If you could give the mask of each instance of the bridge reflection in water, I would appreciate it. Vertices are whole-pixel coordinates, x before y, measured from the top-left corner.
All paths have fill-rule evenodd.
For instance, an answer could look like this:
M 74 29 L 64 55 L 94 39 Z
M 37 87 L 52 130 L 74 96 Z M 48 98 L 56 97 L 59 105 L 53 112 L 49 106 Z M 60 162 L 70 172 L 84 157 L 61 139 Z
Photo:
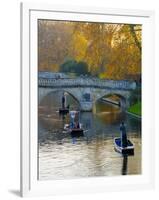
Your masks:
M 68 115 L 64 117 L 59 115 L 57 111 L 61 102 L 58 100 L 61 98 L 62 92 L 53 92 L 44 97 L 39 106 L 39 121 L 38 125 L 39 127 L 38 131 L 39 139 L 39 179 L 42 180 L 61 179 L 98 176 L 114 176 L 128 174 L 141 174 L 141 121 L 137 119 L 130 117 L 117 106 L 113 106 L 102 101 L 98 100 L 96 103 L 96 113 L 90 112 L 81 112 L 80 117 L 81 122 L 85 130 L 85 137 L 77 138 L 75 144 L 72 143 L 72 139 L 69 134 L 63 132 L 63 127 L 65 123 L 69 123 L 69 117 Z M 114 151 L 113 138 L 119 136 L 119 126 L 121 121 L 125 121 L 127 126 L 128 136 L 135 145 L 135 155 L 127 158 L 122 156 Z M 79 103 L 71 96 L 69 94 L 66 101 L 71 105 L 71 109 L 79 109 Z

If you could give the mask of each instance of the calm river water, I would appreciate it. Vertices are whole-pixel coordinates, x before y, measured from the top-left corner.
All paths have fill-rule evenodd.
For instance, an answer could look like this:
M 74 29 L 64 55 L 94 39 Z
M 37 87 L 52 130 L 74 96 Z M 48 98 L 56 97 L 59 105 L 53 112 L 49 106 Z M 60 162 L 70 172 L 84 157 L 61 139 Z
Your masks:
M 58 92 L 56 93 L 52 93 L 44 98 L 39 107 L 38 139 L 39 143 L 39 156 L 38 160 L 39 170 L 38 180 L 65 179 L 85 177 L 104 176 L 130 175 L 141 174 L 141 120 L 132 117 L 119 109 L 119 108 L 101 101 L 97 102 L 94 112 L 80 112 L 80 120 L 85 130 L 84 137 L 77 138 L 74 144 L 69 134 L 63 131 L 64 124 L 69 123 L 69 114 L 66 116 L 60 116 L 58 112 L 57 112 L 60 106 L 62 93 Z M 121 121 L 125 121 L 129 140 L 130 138 L 135 146 L 135 152 L 134 156 L 123 157 L 118 153 L 114 151 L 113 138 L 120 136 L 119 128 Z M 78 109 L 78 104 L 69 94 L 67 97 L 67 103 L 70 104 L 71 110 Z

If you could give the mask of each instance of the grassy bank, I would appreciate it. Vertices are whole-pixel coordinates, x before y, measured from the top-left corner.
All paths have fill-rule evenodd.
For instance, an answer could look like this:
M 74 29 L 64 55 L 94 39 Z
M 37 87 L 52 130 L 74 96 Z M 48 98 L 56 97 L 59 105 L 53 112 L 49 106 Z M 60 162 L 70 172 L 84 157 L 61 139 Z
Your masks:
M 128 110 L 128 112 L 133 113 L 133 114 L 141 116 L 141 102 L 139 102 L 131 106 Z

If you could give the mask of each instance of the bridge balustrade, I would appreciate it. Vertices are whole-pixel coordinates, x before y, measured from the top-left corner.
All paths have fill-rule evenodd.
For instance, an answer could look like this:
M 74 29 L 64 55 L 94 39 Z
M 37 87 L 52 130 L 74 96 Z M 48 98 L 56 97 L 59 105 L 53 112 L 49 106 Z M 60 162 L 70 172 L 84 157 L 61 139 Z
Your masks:
M 86 78 L 66 79 L 55 79 L 43 78 L 39 78 L 38 83 L 39 86 L 42 87 L 87 87 L 104 88 L 122 89 L 130 90 L 136 88 L 136 86 L 135 82 L 131 81 L 123 80 L 103 80 L 96 78 Z

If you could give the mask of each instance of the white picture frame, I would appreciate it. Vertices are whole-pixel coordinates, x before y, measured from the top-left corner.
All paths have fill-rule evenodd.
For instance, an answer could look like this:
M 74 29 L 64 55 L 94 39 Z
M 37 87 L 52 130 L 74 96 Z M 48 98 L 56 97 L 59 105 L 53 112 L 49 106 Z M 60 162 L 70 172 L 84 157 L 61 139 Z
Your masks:
M 21 196 L 40 196 L 47 195 L 68 194 L 89 193 L 100 192 L 132 190 L 138 189 L 153 188 L 155 181 L 155 173 L 154 166 L 155 160 L 154 156 L 155 150 L 155 143 L 154 138 L 155 134 L 154 125 L 154 106 L 153 102 L 150 108 L 149 102 L 154 100 L 154 37 L 154 11 L 130 10 L 112 9 L 92 7 L 77 7 L 62 5 L 64 6 L 42 4 L 22 3 L 21 6 Z M 143 69 L 142 70 L 142 79 L 143 83 L 142 94 L 143 103 L 142 110 L 142 130 L 143 134 L 142 145 L 142 174 L 140 175 L 113 177 L 87 178 L 82 179 L 66 180 L 38 181 L 37 178 L 37 122 L 37 97 L 38 99 L 37 90 L 37 19 L 55 19 L 81 21 L 111 22 L 118 23 L 139 23 L 143 25 L 142 62 Z

